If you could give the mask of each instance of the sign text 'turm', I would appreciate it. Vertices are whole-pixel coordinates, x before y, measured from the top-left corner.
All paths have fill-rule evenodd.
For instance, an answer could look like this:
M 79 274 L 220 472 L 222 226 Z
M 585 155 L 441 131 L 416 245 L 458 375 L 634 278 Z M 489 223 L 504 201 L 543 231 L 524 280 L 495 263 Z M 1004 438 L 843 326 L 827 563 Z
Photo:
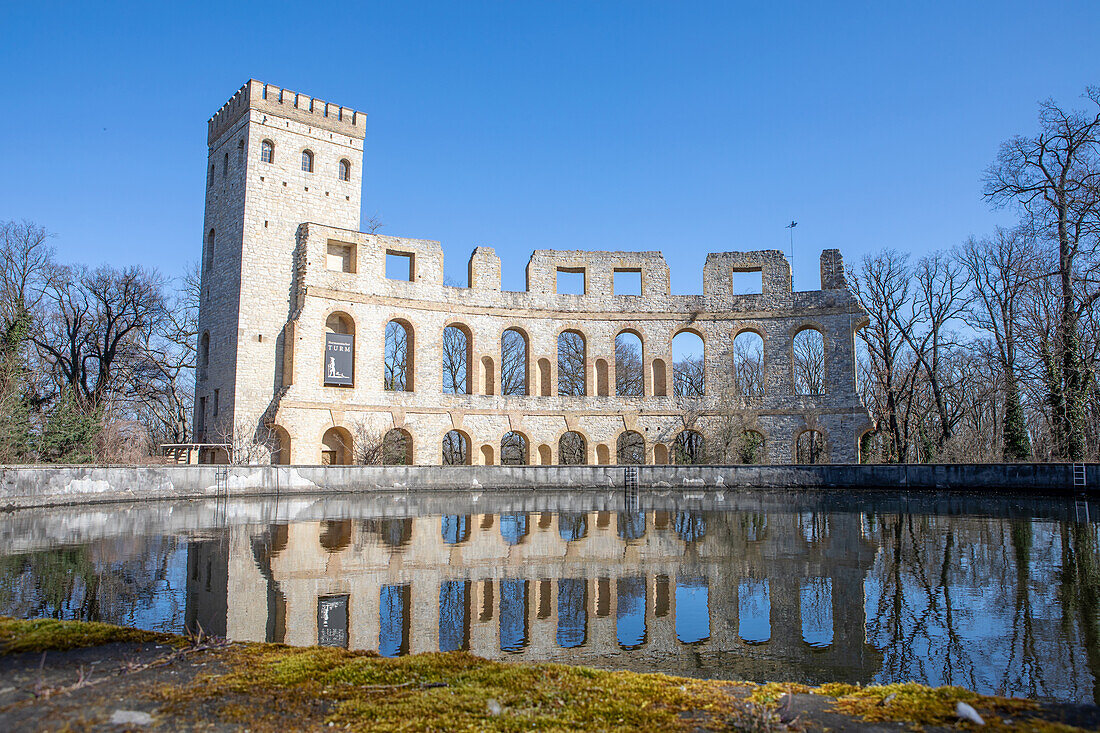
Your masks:
M 325 370 L 324 385 L 329 386 L 353 386 L 354 350 L 354 335 L 344 334 L 326 333 L 325 358 Z

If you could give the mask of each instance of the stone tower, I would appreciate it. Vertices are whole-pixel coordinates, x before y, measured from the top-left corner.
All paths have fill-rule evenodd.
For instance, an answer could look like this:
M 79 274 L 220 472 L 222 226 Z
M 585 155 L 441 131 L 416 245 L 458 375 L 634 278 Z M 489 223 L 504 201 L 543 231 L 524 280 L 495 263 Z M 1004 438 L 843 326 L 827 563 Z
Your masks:
M 297 262 L 299 227 L 310 221 L 358 231 L 366 114 L 251 79 L 208 121 L 208 153 L 198 333 L 199 347 L 194 421 L 197 442 L 222 442 L 232 431 L 253 433 L 283 387 L 283 332 L 296 306 L 293 292 L 297 268 L 306 264 Z

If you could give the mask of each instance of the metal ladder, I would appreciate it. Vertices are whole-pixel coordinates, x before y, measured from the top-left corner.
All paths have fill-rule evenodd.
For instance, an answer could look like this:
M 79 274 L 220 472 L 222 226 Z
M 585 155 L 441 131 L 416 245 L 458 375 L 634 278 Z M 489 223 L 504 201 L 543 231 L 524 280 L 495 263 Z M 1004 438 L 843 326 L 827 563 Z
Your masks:
M 632 466 L 624 468 L 624 491 L 625 507 L 628 512 L 638 511 L 639 504 L 638 487 L 638 468 Z
M 215 471 L 215 479 L 216 497 L 214 521 L 215 526 L 220 527 L 225 525 L 227 518 L 227 508 L 229 491 L 228 487 L 229 469 L 228 465 L 218 465 Z
M 1086 487 L 1087 480 L 1086 467 L 1084 463 L 1074 463 L 1072 465 L 1073 485 L 1075 489 L 1084 490 Z

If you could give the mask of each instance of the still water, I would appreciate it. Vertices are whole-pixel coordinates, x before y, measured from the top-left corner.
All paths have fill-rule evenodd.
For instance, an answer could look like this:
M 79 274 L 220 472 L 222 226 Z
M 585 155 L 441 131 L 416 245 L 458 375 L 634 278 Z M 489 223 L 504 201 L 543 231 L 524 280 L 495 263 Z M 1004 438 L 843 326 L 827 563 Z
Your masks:
M 928 498 L 861 494 L 793 495 L 775 491 L 717 495 L 607 492 L 577 494 L 389 494 L 350 498 L 282 498 L 23 511 L 0 515 L 0 615 L 98 620 L 156 630 L 196 629 L 238 640 L 337 645 L 389 655 L 464 649 L 488 658 L 560 662 L 727 679 L 957 684 L 985 692 L 1100 703 L 1100 603 L 1099 504 L 1035 498 Z

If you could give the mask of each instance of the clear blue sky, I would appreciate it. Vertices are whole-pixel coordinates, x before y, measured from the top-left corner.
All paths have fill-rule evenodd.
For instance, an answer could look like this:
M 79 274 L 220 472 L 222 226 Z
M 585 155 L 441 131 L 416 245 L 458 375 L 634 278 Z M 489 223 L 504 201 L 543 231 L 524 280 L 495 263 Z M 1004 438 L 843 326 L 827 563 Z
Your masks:
M 29 218 L 53 230 L 60 257 L 71 261 L 149 264 L 174 275 L 200 256 L 207 118 L 250 76 L 368 112 L 363 214 L 379 214 L 387 234 L 442 240 L 448 276 L 464 284 L 467 255 L 476 244 L 494 246 L 503 259 L 505 288 L 522 289 L 524 264 L 533 248 L 663 250 L 672 268 L 673 292 L 698 292 L 707 251 L 788 248 L 786 223 L 797 218 L 795 288 L 815 289 L 820 249 L 839 246 L 850 263 L 884 245 L 917 253 L 952 245 L 1010 219 L 981 201 L 979 179 L 1005 137 L 1034 129 L 1037 101 L 1048 96 L 1073 105 L 1087 84 L 1100 84 L 1100 3 L 683 3 L 601 2 L 208 4 L 16 3 L 7 0 L 1 9 L 4 111 L 0 118 L 0 219 Z

